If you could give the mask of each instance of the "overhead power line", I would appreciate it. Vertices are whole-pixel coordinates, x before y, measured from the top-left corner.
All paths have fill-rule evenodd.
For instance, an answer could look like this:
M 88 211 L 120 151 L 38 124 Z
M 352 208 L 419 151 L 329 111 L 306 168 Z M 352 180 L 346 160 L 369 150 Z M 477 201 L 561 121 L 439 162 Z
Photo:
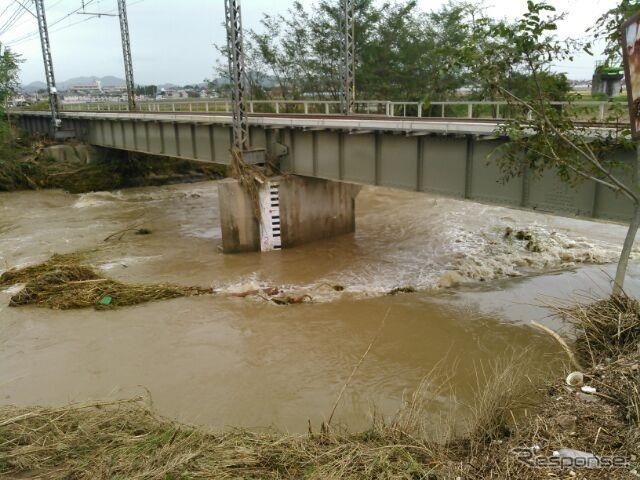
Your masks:
M 11 29 L 20 18 L 24 15 L 25 11 L 21 5 L 15 0 L 13 2 L 14 5 L 17 5 L 17 7 L 14 11 L 9 17 L 0 27 L 0 35 L 5 33 Z
M 63 25 L 56 29 L 50 29 L 50 34 L 56 33 L 71 27 L 88 21 L 96 18 L 100 15 L 109 15 L 117 11 L 117 8 L 98 15 L 90 16 L 78 21 Z M 14 47 L 23 43 L 33 40 L 38 36 L 38 32 L 35 31 L 13 40 L 4 43 L 7 46 Z M 66 14 L 50 24 L 50 28 L 58 24 L 67 18 L 77 13 L 81 13 L 82 7 Z M 128 4 L 129 7 L 142 3 L 147 0 L 137 0 Z M 96 1 L 97 0 L 90 0 L 85 2 L 85 7 Z M 60 0 L 52 6 L 58 5 L 62 0 Z
M 11 7 L 12 3 L 9 3 L 3 10 L 0 14 L 0 17 L 2 17 L 10 7 Z
M 24 41 L 38 36 L 40 32 L 34 31 L 24 36 L 19 38 L 5 43 L 9 46 L 14 46 Z M 61 22 L 77 13 L 84 8 L 81 6 L 76 9 L 69 12 L 56 20 L 52 22 L 48 25 L 49 29 L 57 25 Z M 95 2 L 97 0 L 89 0 L 84 3 L 84 6 L 87 6 Z M 54 33 L 53 29 L 51 32 Z M 0 32 L 0 34 L 4 32 Z
M 22 8 L 33 16 L 33 17 L 37 19 L 37 16 L 20 0 L 15 0 Z
M 27 5 L 31 4 L 31 0 L 15 0 L 15 2 L 9 3 L 5 8 L 0 14 L 0 18 L 3 17 L 7 10 L 13 5 L 17 2 L 23 9 L 31 14 L 36 19 L 36 15 Z M 3 33 L 6 33 L 30 22 L 31 20 L 28 16 L 24 21 L 20 22 L 17 20 L 10 25 Z M 59 0 L 47 8 L 49 12 L 50 11 L 65 0 Z M 22 14 L 20 18 L 25 17 Z

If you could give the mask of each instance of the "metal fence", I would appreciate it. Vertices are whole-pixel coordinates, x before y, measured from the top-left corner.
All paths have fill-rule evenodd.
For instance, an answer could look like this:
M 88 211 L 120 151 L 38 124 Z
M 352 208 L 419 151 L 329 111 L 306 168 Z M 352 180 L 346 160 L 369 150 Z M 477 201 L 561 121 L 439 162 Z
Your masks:
M 503 101 L 458 101 L 410 102 L 367 100 L 354 102 L 354 113 L 365 115 L 377 115 L 383 117 L 454 118 L 481 119 L 507 119 L 512 115 L 514 107 Z M 340 113 L 340 102 L 319 100 L 251 100 L 247 102 L 249 113 L 315 115 L 335 115 Z M 599 122 L 629 122 L 627 104 L 623 102 L 591 101 L 577 101 L 573 102 L 550 102 L 559 109 L 568 109 L 573 116 L 579 120 Z M 138 112 L 192 112 L 231 113 L 231 100 L 211 100 L 195 99 L 193 100 L 167 100 L 138 102 Z M 128 111 L 127 102 L 92 102 L 90 103 L 62 103 L 62 111 L 96 111 L 115 112 Z

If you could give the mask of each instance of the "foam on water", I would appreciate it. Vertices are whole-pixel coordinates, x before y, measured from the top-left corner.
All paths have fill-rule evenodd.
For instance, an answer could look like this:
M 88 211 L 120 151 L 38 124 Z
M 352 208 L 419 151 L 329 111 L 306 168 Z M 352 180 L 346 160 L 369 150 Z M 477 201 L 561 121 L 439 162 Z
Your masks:
M 149 187 L 142 187 L 138 189 L 111 191 L 90 192 L 77 195 L 77 199 L 73 204 L 73 208 L 88 208 L 109 205 L 113 205 L 113 202 L 126 202 L 151 204 L 165 201 L 174 200 L 197 199 L 203 197 L 210 198 L 216 194 L 216 189 L 199 187 L 195 187 L 188 192 L 169 186 L 153 190 Z
M 525 274 L 567 268 L 583 263 L 602 264 L 615 261 L 620 252 L 619 247 L 598 241 L 589 242 L 581 237 L 573 238 L 567 234 L 552 230 L 542 225 L 532 224 L 519 226 L 519 230 L 532 236 L 530 240 L 515 238 L 516 228 L 510 235 L 506 235 L 506 227 L 494 227 L 478 232 L 461 232 L 461 248 L 452 258 L 449 264 L 450 270 L 457 272 L 468 281 L 484 281 Z
M 263 277 L 251 276 L 221 290 L 236 293 L 277 286 L 284 294 L 293 296 L 307 294 L 316 302 L 333 301 L 344 296 L 369 297 L 385 295 L 397 288 L 410 287 L 417 290 L 439 290 L 470 284 L 570 268 L 583 264 L 604 264 L 616 261 L 620 251 L 620 245 L 601 240 L 588 240 L 581 236 L 559 231 L 543 224 L 502 222 L 476 229 L 469 229 L 454 221 L 440 231 L 437 242 L 418 242 L 421 232 L 405 233 L 394 249 L 381 250 L 378 255 L 365 256 L 310 283 L 282 286 Z
M 97 267 L 104 271 L 110 271 L 119 268 L 127 268 L 132 265 L 144 263 L 150 260 L 156 259 L 161 257 L 161 255 L 157 255 L 153 256 L 129 256 L 116 259 L 112 261 L 101 264 Z
M 77 199 L 73 204 L 73 208 L 87 208 L 101 206 L 110 204 L 113 202 L 122 201 L 123 197 L 122 192 L 118 191 L 114 192 L 103 191 L 101 192 L 93 192 L 80 194 Z
M 1 291 L 1 292 L 10 296 L 12 296 L 18 293 L 23 289 L 25 285 L 23 284 L 16 284 L 2 290 Z

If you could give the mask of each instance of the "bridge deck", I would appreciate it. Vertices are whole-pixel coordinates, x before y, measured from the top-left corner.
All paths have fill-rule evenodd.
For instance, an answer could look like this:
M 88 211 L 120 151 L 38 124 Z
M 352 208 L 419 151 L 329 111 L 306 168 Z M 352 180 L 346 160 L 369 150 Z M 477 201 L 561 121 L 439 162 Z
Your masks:
M 451 134 L 463 134 L 492 135 L 499 124 L 496 120 L 469 119 L 446 119 L 418 117 L 390 118 L 371 115 L 362 115 L 346 117 L 338 115 L 307 115 L 285 114 L 281 115 L 263 114 L 249 114 L 249 122 L 251 126 L 299 128 L 303 129 L 358 130 L 412 132 Z M 180 112 L 165 113 L 149 112 L 74 112 L 60 112 L 61 119 L 94 120 L 117 120 L 188 123 L 208 125 L 212 124 L 227 125 L 231 124 L 230 114 L 197 112 L 192 113 Z M 48 117 L 50 113 L 37 111 L 27 112 L 21 111 L 13 114 Z

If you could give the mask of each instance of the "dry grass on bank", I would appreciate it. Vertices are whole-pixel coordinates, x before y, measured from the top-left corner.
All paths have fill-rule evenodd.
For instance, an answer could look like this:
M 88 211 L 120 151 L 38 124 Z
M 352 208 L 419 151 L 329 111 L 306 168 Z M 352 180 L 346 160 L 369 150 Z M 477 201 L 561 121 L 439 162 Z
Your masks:
M 298 435 L 240 430 L 215 433 L 202 428 L 177 423 L 157 415 L 140 399 L 125 401 L 72 405 L 56 408 L 26 408 L 8 407 L 0 408 L 0 476 L 23 475 L 27 478 L 120 479 L 236 478 L 251 479 L 450 479 L 465 471 L 467 454 L 472 450 L 467 440 L 456 440 L 453 423 L 458 420 L 444 416 L 434 429 L 434 406 L 442 407 L 442 398 L 450 392 L 451 370 L 446 374 L 440 369 L 434 369 L 407 400 L 396 416 L 388 423 L 377 417 L 368 431 L 353 434 L 324 424 L 321 433 Z M 485 400 L 482 407 L 476 410 L 476 414 L 486 414 L 500 424 L 499 432 L 512 431 L 511 415 L 503 415 L 506 406 Z M 497 369 L 487 368 L 479 377 L 482 388 L 493 389 L 504 387 L 505 376 L 493 377 Z M 522 361 L 510 363 L 509 372 L 521 374 Z M 474 449 L 481 449 L 487 439 L 483 436 L 473 440 Z M 474 413 L 472 423 L 486 425 Z M 440 435 L 438 442 L 432 440 L 435 429 Z M 508 385 L 516 388 L 513 379 L 508 379 Z
M 637 353 L 640 346 L 640 301 L 625 295 L 621 295 L 604 299 L 588 297 L 581 303 L 570 305 L 559 305 L 555 307 L 558 313 L 574 326 L 578 334 L 575 348 L 580 356 L 590 364 L 594 366 L 629 354 Z
M 471 419 L 468 431 L 469 438 L 473 443 L 484 444 L 490 442 L 494 439 L 509 436 L 517 426 L 516 416 L 520 417 L 526 409 L 532 406 L 539 398 L 537 387 L 543 380 L 540 372 L 534 377 L 528 365 L 532 352 L 525 352 L 520 354 L 500 357 L 487 365 L 481 364 L 476 369 L 475 402 L 470 406 L 471 414 Z
M 81 252 L 63 255 L 53 255 L 50 259 L 43 263 L 18 269 L 11 269 L 0 275 L 0 287 L 23 283 L 24 287 L 10 299 L 10 306 L 32 305 L 61 310 L 93 307 L 103 309 L 132 305 L 159 300 L 214 293 L 212 288 L 189 287 L 167 284 L 128 284 L 107 278 L 83 262 L 84 258 Z
M 561 314 L 574 325 L 579 334 L 575 346 L 578 353 L 586 363 L 590 362 L 593 371 L 591 378 L 595 384 L 600 386 L 610 401 L 617 403 L 625 420 L 640 426 L 640 301 L 625 295 L 620 295 L 602 300 L 591 299 L 588 303 L 559 309 Z M 640 429 L 636 433 L 640 441 Z
M 140 401 L 125 401 L 104 404 L 72 405 L 60 408 L 0 409 L 0 475 L 32 474 L 47 478 L 99 479 L 257 478 L 425 478 L 430 470 L 429 453 L 420 443 L 412 444 L 391 440 L 383 428 L 358 435 L 328 435 L 298 436 L 237 430 L 216 434 L 200 428 L 179 424 L 157 416 Z

